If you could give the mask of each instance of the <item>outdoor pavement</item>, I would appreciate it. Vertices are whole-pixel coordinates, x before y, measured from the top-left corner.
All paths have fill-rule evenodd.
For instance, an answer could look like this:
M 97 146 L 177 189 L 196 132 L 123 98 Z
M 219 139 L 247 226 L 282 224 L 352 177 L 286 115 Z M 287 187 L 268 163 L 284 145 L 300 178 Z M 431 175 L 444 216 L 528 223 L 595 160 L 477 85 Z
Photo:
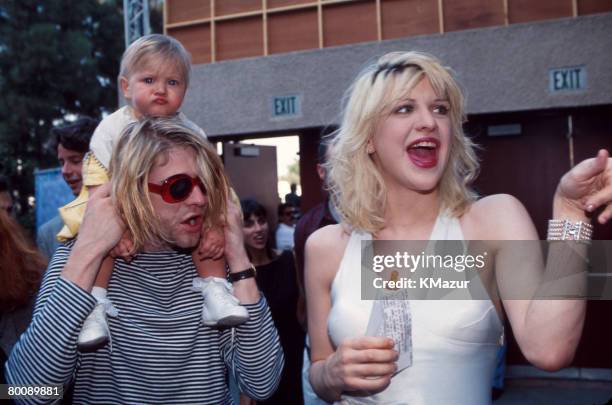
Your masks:
M 538 405 L 542 404 L 561 405 L 612 405 L 612 381 L 590 381 L 566 379 L 552 379 L 526 378 L 524 379 L 507 379 L 505 382 L 505 388 L 501 397 L 492 404 L 497 405 Z

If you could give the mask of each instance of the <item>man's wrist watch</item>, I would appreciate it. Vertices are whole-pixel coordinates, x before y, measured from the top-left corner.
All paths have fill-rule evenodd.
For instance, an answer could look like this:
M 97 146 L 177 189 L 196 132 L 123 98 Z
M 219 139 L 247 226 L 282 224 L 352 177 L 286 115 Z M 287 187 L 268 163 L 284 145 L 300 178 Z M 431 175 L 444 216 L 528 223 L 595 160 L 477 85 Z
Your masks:
M 249 268 L 245 270 L 237 272 L 231 272 L 227 274 L 227 280 L 232 283 L 245 279 L 255 277 L 256 275 L 256 269 L 254 265 L 252 264 L 251 263 Z

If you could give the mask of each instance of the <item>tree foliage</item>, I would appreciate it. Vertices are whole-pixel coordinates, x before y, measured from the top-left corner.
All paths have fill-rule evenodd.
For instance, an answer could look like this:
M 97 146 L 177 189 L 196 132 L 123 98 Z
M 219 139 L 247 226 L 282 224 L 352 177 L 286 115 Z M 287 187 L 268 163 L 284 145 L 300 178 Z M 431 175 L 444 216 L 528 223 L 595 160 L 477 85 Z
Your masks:
M 291 184 L 291 183 L 300 184 L 300 178 L 299 161 L 296 157 L 291 164 L 286 167 L 286 173 L 280 177 L 280 180 L 284 180 Z
M 51 127 L 71 115 L 87 115 L 98 118 L 117 107 L 116 79 L 118 72 L 119 60 L 124 47 L 122 2 L 113 0 L 3 0 L 0 4 L 0 105 L 0 173 L 7 175 L 19 195 L 19 202 L 22 207 L 22 223 L 32 226 L 32 217 L 28 205 L 28 198 L 34 194 L 34 169 L 58 165 L 54 153 L 43 148 Z

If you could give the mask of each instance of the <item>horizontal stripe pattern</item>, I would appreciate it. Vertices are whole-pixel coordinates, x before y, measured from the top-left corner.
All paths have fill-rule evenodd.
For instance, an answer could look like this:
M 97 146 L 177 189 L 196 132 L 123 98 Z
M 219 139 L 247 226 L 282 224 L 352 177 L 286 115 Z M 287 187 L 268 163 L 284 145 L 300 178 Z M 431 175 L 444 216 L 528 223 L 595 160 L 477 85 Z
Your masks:
M 190 255 L 177 252 L 140 253 L 130 264 L 118 258 L 108 287 L 108 297 L 118 310 L 118 317 L 108 317 L 113 343 L 93 353 L 79 354 L 76 349 L 76 340 L 83 321 L 95 305 L 95 298 L 59 275 L 68 258 L 73 242 L 59 247 L 45 275 L 35 308 L 32 323 L 13 350 L 6 366 L 7 380 L 12 384 L 68 384 L 74 379 L 74 403 L 126 403 L 141 404 L 166 403 L 232 404 L 227 385 L 227 372 L 234 374 L 242 390 L 254 399 L 265 399 L 273 393 L 280 379 L 283 363 L 283 352 L 264 296 L 257 304 L 245 305 L 251 318 L 239 327 L 219 330 L 201 325 L 202 295 L 190 289 L 192 280 L 197 274 Z M 45 403 L 34 400 L 28 400 L 23 403 Z

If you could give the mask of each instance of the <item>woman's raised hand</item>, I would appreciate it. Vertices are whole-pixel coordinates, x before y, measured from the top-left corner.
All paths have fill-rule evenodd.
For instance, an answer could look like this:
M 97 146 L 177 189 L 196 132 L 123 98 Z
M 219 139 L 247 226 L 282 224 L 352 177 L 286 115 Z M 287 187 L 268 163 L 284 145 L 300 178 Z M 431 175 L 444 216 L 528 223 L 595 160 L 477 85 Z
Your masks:
M 612 161 L 607 150 L 602 149 L 598 153 L 596 157 L 584 160 L 575 166 L 563 176 L 556 191 L 554 205 L 555 211 L 562 209 L 570 209 L 575 211 L 588 212 L 593 212 L 604 205 L 604 208 L 597 218 L 602 225 L 612 218 Z

